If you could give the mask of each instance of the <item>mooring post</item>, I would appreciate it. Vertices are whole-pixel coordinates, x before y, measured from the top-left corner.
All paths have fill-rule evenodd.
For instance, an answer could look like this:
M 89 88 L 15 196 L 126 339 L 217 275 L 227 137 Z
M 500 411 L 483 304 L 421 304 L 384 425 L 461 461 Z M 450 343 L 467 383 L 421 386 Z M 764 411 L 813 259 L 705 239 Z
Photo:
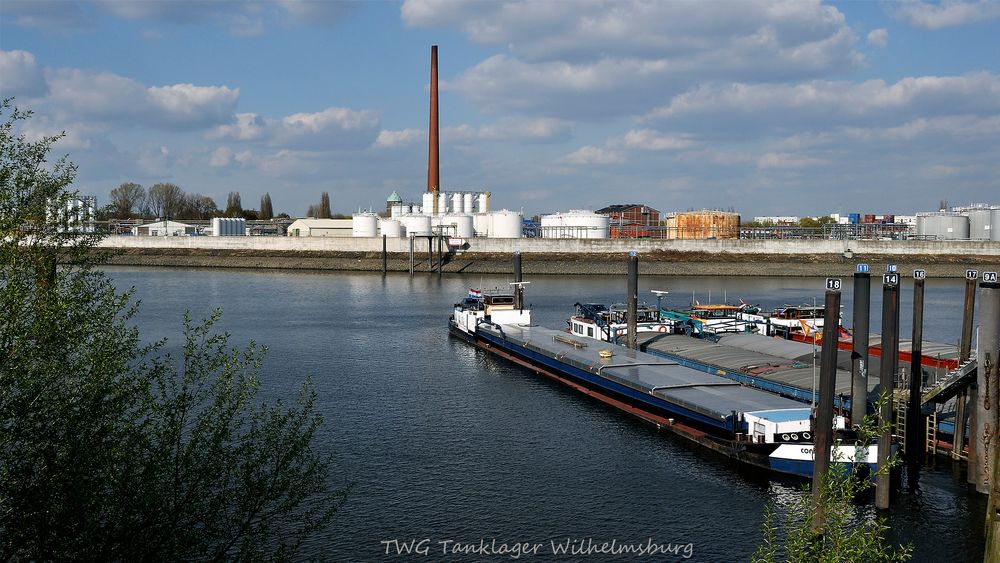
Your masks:
M 433 240 L 433 236 L 428 236 L 428 272 L 432 273 L 434 269 L 434 261 Z
M 415 238 L 411 233 L 409 236 L 409 260 L 410 258 L 409 267 L 409 274 L 411 278 L 414 274 L 414 242 Z
M 1000 563 L 1000 448 L 997 448 L 993 460 L 993 471 L 991 479 L 991 487 L 985 523 L 986 529 L 986 542 L 984 558 L 984 563 Z
M 869 333 L 871 282 L 870 273 L 860 271 L 854 274 L 853 295 L 854 302 L 853 306 L 852 361 L 852 399 L 851 416 L 852 424 L 861 425 L 867 412 L 869 350 L 870 340 Z M 858 269 L 863 269 L 867 270 L 867 265 L 859 265 Z
M 906 414 L 905 453 L 907 460 L 907 484 L 912 489 L 916 488 L 919 478 L 919 468 L 923 461 L 923 449 L 921 445 L 921 439 L 924 435 L 924 418 L 921 413 L 922 365 L 922 338 L 924 293 L 926 272 L 922 270 L 915 270 L 913 275 L 914 279 L 913 312 L 910 379 L 909 384 L 909 393 Z
M 522 281 L 522 259 L 520 250 L 515 250 L 513 257 L 513 268 L 515 288 L 515 303 L 514 305 L 515 309 L 523 309 L 523 287 L 521 283 Z
M 956 396 L 956 408 L 952 450 L 950 454 L 951 458 L 956 460 L 961 458 L 964 448 L 966 424 L 966 406 L 968 402 L 968 392 L 963 390 Z
M 984 272 L 983 277 L 984 281 L 979 284 L 980 291 L 979 320 L 977 356 L 977 381 L 976 428 L 970 434 L 970 442 L 975 439 L 977 447 L 976 466 L 969 465 L 969 473 L 976 473 L 974 485 L 980 493 L 989 494 L 993 470 L 992 466 L 1000 438 L 997 434 L 1000 417 L 997 402 L 1000 392 L 998 362 L 1000 354 L 1000 282 L 984 280 L 996 280 L 996 272 Z
M 967 270 L 966 275 L 966 282 L 963 315 L 963 323 L 959 354 L 959 363 L 962 364 L 970 358 L 971 354 L 971 345 L 973 330 L 973 318 L 975 299 L 976 282 L 978 277 L 978 272 L 975 270 Z
M 888 465 L 891 449 L 893 413 L 893 400 L 894 378 L 897 372 L 898 358 L 899 282 L 899 273 L 887 272 L 883 277 L 882 346 L 880 369 L 880 391 L 881 405 L 878 422 L 886 428 L 880 433 L 878 443 L 876 489 L 876 507 L 880 509 L 888 509 L 890 502 L 891 475 Z
M 825 514 L 822 509 L 822 483 L 830 467 L 833 436 L 834 400 L 837 365 L 839 314 L 840 310 L 841 294 L 840 290 L 828 289 L 825 294 L 825 305 L 822 348 L 821 355 L 818 405 L 813 433 L 814 437 L 814 453 L 812 487 L 814 518 L 813 533 L 822 533 L 825 526 Z M 827 281 L 827 287 L 833 287 L 830 281 L 835 281 L 838 288 L 841 280 L 832 278 Z
M 439 277 L 441 277 L 443 270 L 444 261 L 443 260 L 443 248 L 444 238 L 442 234 L 437 237 L 437 251 L 438 255 L 437 264 L 437 269 Z
M 382 275 L 386 277 L 387 271 L 387 235 L 383 234 L 382 237 Z
M 637 346 L 637 313 L 638 291 L 638 259 L 636 251 L 630 251 L 629 255 L 628 270 L 628 276 L 627 325 L 627 347 L 634 350 Z

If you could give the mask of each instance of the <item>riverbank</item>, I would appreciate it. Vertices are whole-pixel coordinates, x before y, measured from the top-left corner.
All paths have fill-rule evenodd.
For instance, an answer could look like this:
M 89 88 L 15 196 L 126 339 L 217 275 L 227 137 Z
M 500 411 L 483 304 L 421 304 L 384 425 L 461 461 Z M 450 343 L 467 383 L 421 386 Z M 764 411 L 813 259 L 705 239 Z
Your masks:
M 1000 271 L 1000 255 L 955 253 L 914 254 L 853 252 L 849 259 L 842 254 L 806 252 L 800 253 L 719 252 L 660 249 L 639 252 L 643 275 L 743 276 L 842 276 L 852 273 L 857 262 L 869 263 L 874 273 L 884 271 L 884 264 L 895 263 L 904 275 L 917 268 L 925 269 L 929 277 L 964 277 L 966 269 Z M 105 263 L 114 265 L 201 268 L 287 269 L 344 271 L 382 271 L 382 255 L 380 251 L 317 250 L 296 250 L 257 248 L 151 247 L 116 247 L 104 244 L 113 254 Z M 528 275 L 616 275 L 626 273 L 626 252 L 539 252 L 526 249 L 522 251 L 524 273 Z M 511 271 L 511 253 L 464 251 L 445 255 L 444 274 L 503 274 Z M 386 269 L 391 272 L 409 272 L 410 258 L 408 252 L 387 252 Z M 414 253 L 414 273 L 425 275 L 437 265 L 428 261 L 425 240 L 423 251 Z

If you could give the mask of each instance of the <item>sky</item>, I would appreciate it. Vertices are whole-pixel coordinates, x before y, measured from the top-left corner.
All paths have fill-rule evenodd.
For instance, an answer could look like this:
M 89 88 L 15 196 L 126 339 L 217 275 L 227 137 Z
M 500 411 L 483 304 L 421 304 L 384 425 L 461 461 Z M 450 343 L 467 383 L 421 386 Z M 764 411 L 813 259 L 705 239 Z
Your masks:
M 703 209 L 735 210 L 744 216 L 845 213 L 904 214 L 937 210 L 939 204 L 1000 203 L 1000 1 L 895 2 L 546 0 L 542 1 L 407 0 L 400 2 L 157 0 L 0 0 L 0 94 L 35 115 L 22 129 L 29 140 L 65 131 L 54 151 L 79 165 L 76 188 L 106 204 L 108 191 L 125 182 L 170 182 L 225 204 L 227 193 L 238 190 L 247 209 L 269 192 L 276 212 L 300 216 L 327 191 L 335 213 L 382 208 L 390 191 L 418 204 L 426 187 L 430 45 L 439 44 L 442 191 L 491 191 L 491 205 L 535 214 L 640 202 L 664 212 Z

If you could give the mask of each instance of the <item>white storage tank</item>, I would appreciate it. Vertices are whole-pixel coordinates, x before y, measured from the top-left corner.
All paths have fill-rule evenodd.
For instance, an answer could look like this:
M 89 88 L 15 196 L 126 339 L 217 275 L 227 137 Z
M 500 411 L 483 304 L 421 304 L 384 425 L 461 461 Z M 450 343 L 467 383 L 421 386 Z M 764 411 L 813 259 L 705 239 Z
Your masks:
M 489 235 L 491 222 L 489 213 L 478 213 L 473 215 L 473 223 L 475 236 L 485 237 Z
M 448 213 L 449 205 L 449 197 L 447 193 L 443 192 L 439 192 L 437 215 L 443 215 Z
M 232 218 L 220 218 L 220 236 L 231 236 L 232 230 Z
M 472 193 L 464 193 L 463 196 L 463 213 L 472 215 L 475 211 L 474 206 L 474 197 Z
M 483 192 L 478 194 L 478 208 L 476 211 L 480 213 L 489 213 L 489 192 Z
M 220 218 L 211 218 L 211 224 L 212 236 L 220 236 L 221 222 Z
M 565 213 L 559 213 L 542 216 L 541 220 L 540 233 L 543 238 L 568 238 L 591 239 L 604 239 L 609 238 L 609 217 L 586 210 L 572 210 Z
M 951 212 L 936 212 L 934 213 L 922 213 L 917 215 L 917 235 L 932 239 L 943 240 L 969 240 L 969 218 L 959 213 Z
M 523 226 L 521 213 L 506 210 L 503 210 L 491 213 L 489 236 L 493 238 L 521 238 Z
M 401 235 L 401 223 L 399 220 L 391 219 L 384 219 L 379 224 L 380 230 L 380 234 L 388 238 L 399 238 Z
M 432 192 L 425 192 L 422 196 L 422 209 L 424 214 L 432 214 L 435 206 L 435 194 Z
M 988 208 L 979 208 L 975 209 L 971 209 L 967 212 L 969 220 L 970 232 L 970 240 L 990 240 L 991 236 L 991 219 L 993 210 Z
M 427 215 L 412 215 L 401 216 L 399 219 L 401 223 L 405 228 L 406 236 L 410 235 L 423 236 L 431 234 L 431 217 Z
M 451 206 L 452 213 L 457 214 L 463 214 L 467 212 L 464 208 L 464 198 L 462 193 L 454 193 L 451 198 L 452 202 L 452 208 Z
M 993 241 L 1000 241 L 1000 207 L 996 207 L 991 210 L 991 230 L 990 239 Z
M 474 220 L 472 215 L 462 214 L 451 214 L 444 217 L 442 224 L 451 227 L 446 233 L 454 236 L 466 238 L 470 238 L 475 235 L 474 224 Z
M 377 228 L 378 218 L 376 214 L 370 213 L 357 213 L 353 215 L 352 228 L 352 233 L 354 237 L 377 237 Z

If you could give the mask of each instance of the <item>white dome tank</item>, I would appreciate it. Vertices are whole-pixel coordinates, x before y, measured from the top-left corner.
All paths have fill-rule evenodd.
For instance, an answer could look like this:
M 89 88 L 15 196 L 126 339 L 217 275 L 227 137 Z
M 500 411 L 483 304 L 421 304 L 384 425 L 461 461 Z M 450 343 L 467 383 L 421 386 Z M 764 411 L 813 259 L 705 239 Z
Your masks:
M 541 220 L 541 237 L 546 238 L 565 238 L 604 239 L 609 238 L 609 218 L 604 215 L 600 215 L 587 210 L 572 210 L 565 213 L 559 213 L 543 216 Z
M 435 205 L 435 194 L 432 192 L 425 192 L 422 197 L 422 205 L 423 213 L 428 215 L 432 213 Z
M 398 238 L 401 236 L 402 226 L 400 220 L 390 219 L 386 219 L 379 222 L 380 234 L 389 238 Z
M 377 237 L 377 228 L 378 216 L 372 213 L 357 213 L 353 215 L 352 230 L 354 237 Z
M 452 202 L 452 206 L 451 209 L 453 214 L 463 214 L 467 212 L 464 208 L 464 197 L 462 193 L 454 193 L 451 198 Z
M 917 234 L 928 238 L 942 240 L 969 240 L 969 218 L 958 213 L 950 212 L 938 212 L 936 213 L 925 213 L 917 215 Z
M 220 218 L 211 218 L 211 224 L 212 236 L 220 236 L 221 223 Z
M 474 235 L 484 237 L 489 236 L 491 221 L 491 216 L 487 213 L 478 213 L 473 215 Z
M 474 220 L 472 215 L 460 214 L 451 214 L 444 217 L 442 224 L 453 227 L 447 232 L 453 236 L 467 238 L 473 237 L 475 233 L 474 226 Z
M 427 215 L 412 215 L 401 216 L 399 219 L 401 223 L 405 228 L 406 235 L 425 236 L 431 234 L 431 217 Z
M 489 192 L 483 192 L 478 194 L 478 209 L 476 210 L 480 213 L 489 213 Z
M 503 210 L 491 213 L 489 236 L 493 238 L 521 238 L 522 234 L 522 216 L 520 213 L 507 210 Z

